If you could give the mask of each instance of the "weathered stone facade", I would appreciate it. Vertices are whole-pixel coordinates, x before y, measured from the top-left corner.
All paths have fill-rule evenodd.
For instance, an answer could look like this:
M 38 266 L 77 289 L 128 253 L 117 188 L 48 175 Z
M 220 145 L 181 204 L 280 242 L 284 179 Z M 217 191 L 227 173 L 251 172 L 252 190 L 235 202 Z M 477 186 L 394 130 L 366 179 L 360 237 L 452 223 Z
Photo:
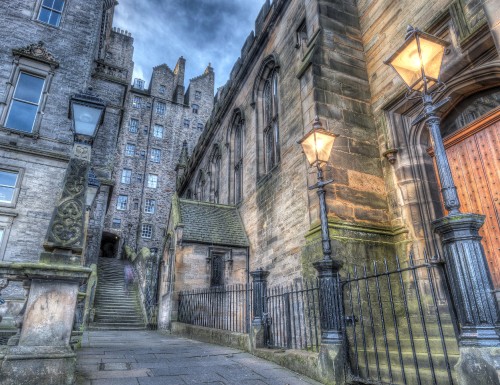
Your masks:
M 0 6 L 5 26 L 0 33 L 2 41 L 0 60 L 0 123 L 1 169 L 17 175 L 13 198 L 3 199 L 0 205 L 0 225 L 3 232 L 0 261 L 38 261 L 55 204 L 61 194 L 64 177 L 73 145 L 72 123 L 68 116 L 70 97 L 91 87 L 106 101 L 107 105 L 103 123 L 95 140 L 91 162 L 97 176 L 103 184 L 110 180 L 114 162 L 114 145 L 116 141 L 125 91 L 130 81 L 132 65 L 132 40 L 130 36 L 111 30 L 114 7 L 114 2 L 96 0 L 83 3 L 68 2 L 59 14 L 60 21 L 41 21 L 41 1 L 18 1 L 14 5 L 3 2 Z M 38 110 L 32 127 L 25 129 L 9 128 L 8 119 L 20 76 L 24 73 L 43 80 L 43 86 L 38 103 Z M 99 249 L 100 231 L 91 230 L 87 249 Z M 102 188 L 100 202 L 107 202 L 106 188 Z M 116 67 L 116 71 L 104 73 L 102 68 Z M 128 50 L 122 50 L 123 40 L 128 42 Z M 99 205 L 100 212 L 105 212 L 106 206 Z M 118 50 L 120 57 L 110 55 Z M 93 217 L 101 215 L 94 210 Z
M 117 155 L 113 177 L 114 188 L 105 222 L 105 231 L 110 242 L 115 244 L 112 248 L 104 246 L 106 252 L 118 257 L 122 256 L 132 259 L 145 248 L 162 254 L 166 232 L 166 219 L 170 210 L 171 198 L 176 188 L 176 178 L 175 167 L 185 141 L 192 151 L 203 130 L 213 107 L 214 79 L 214 71 L 209 65 L 204 74 L 190 80 L 186 92 L 184 86 L 185 59 L 181 57 L 173 71 L 165 64 L 154 67 L 148 90 L 141 87 L 131 87 L 127 93 L 122 124 L 118 140 Z M 150 226 L 150 233 L 143 233 L 143 225 Z M 126 198 L 126 203 L 118 201 Z M 153 175 L 156 181 L 150 180 Z
M 325 129 L 338 134 L 324 178 L 336 181 L 327 187 L 328 216 L 334 256 L 351 266 L 378 259 L 405 256 L 412 247 L 421 257 L 424 247 L 432 256 L 438 243 L 429 223 L 443 213 L 432 159 L 426 151 L 432 145 L 422 125 L 412 128 L 409 123 L 419 114 L 418 102 L 405 100 L 403 85 L 383 62 L 403 43 L 407 24 L 411 24 L 451 42 L 445 56 L 443 80 L 449 84 L 446 93 L 454 100 L 444 110 L 444 115 L 450 114 L 460 101 L 482 90 L 498 86 L 498 14 L 488 2 L 442 0 L 423 6 L 423 2 L 359 1 L 266 1 L 256 21 L 255 31 L 250 34 L 225 86 L 219 90 L 209 122 L 187 165 L 180 168 L 178 193 L 181 197 L 238 206 L 249 240 L 250 270 L 261 268 L 270 272 L 269 281 L 278 284 L 316 275 L 311 263 L 321 258 L 318 199 L 314 190 L 308 192 L 307 187 L 316 183 L 316 176 L 309 168 L 297 142 L 311 129 L 314 118 L 318 115 Z M 279 128 L 273 132 L 275 142 L 268 147 L 266 116 L 268 108 Z M 266 104 L 266 82 L 277 74 L 277 97 Z M 165 264 L 173 264 L 170 258 L 186 258 L 184 246 L 178 244 L 178 255 L 173 251 L 165 254 Z M 163 294 L 169 291 L 169 279 L 179 284 L 180 275 L 171 274 L 163 280 Z M 242 127 L 242 144 L 239 150 L 237 140 L 238 127 Z M 242 174 L 242 195 L 238 200 L 238 181 Z

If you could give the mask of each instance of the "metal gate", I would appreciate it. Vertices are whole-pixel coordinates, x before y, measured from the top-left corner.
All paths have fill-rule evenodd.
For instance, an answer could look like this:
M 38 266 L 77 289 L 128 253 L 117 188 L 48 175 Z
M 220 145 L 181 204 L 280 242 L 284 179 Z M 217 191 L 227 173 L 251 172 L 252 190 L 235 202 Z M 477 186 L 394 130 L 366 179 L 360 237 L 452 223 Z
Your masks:
M 448 297 L 449 292 L 441 264 L 429 260 L 426 254 L 423 260 L 415 261 L 412 252 L 404 265 L 397 257 L 392 263 L 386 260 L 371 265 L 353 268 L 342 281 L 347 355 L 350 369 L 349 378 L 351 382 L 366 384 L 451 385 L 455 383 L 452 369 L 459 358 L 454 310 L 449 306 Z
M 306 281 L 280 287 L 268 288 L 264 298 L 265 310 L 264 312 L 265 336 L 264 336 L 267 347 L 272 348 L 312 350 L 318 351 L 321 337 L 319 315 L 319 297 L 317 281 L 309 282 Z

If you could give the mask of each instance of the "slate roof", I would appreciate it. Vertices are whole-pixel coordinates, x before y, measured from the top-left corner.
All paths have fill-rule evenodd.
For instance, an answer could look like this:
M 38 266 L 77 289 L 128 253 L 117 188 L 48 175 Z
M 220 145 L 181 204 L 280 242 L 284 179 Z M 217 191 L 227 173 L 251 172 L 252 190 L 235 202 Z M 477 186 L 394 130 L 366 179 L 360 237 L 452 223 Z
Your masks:
M 183 226 L 183 233 L 182 237 L 183 241 L 208 244 L 230 246 L 248 247 L 249 244 L 241 218 L 236 207 L 184 199 L 178 199 L 179 213 L 178 224 Z

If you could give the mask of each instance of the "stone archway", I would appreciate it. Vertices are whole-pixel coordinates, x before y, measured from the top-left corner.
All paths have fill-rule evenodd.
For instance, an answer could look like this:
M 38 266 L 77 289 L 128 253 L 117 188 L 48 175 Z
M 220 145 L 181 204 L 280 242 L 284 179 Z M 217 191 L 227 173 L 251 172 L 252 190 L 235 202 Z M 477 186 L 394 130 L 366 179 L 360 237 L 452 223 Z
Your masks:
M 107 232 L 103 232 L 101 242 L 99 256 L 107 258 L 118 258 L 119 254 L 120 237 L 118 235 Z
M 389 127 L 389 146 L 398 151 L 393 171 L 395 183 L 398 190 L 400 214 L 407 225 L 413 238 L 419 246 L 424 247 L 432 254 L 436 253 L 439 248 L 438 238 L 431 229 L 431 221 L 444 215 L 440 194 L 440 189 L 434 166 L 433 160 L 428 151 L 431 145 L 427 129 L 423 123 L 415 126 L 411 124 L 419 113 L 421 104 L 418 100 L 412 103 L 401 97 L 386 108 L 386 116 Z M 444 107 L 441 114 L 445 123 L 448 116 L 452 116 L 461 102 L 474 95 L 494 87 L 500 87 L 500 61 L 494 61 L 478 67 L 450 80 L 445 91 L 437 97 L 436 102 L 446 97 L 451 97 L 451 102 Z

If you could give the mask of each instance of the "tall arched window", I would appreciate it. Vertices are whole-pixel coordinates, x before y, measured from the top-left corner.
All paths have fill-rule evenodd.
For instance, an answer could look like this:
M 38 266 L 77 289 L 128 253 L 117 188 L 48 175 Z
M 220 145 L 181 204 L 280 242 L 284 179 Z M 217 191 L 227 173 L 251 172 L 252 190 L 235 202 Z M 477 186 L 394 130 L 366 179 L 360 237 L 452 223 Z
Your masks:
M 276 70 L 272 70 L 264 83 L 263 96 L 264 129 L 264 147 L 265 165 L 266 173 L 270 171 L 279 161 L 279 129 L 278 94 L 278 78 Z
M 279 67 L 276 54 L 269 56 L 263 61 L 254 85 L 253 100 L 257 116 L 257 160 L 258 178 L 267 174 L 280 162 L 279 129 Z
M 211 155 L 210 160 L 210 167 L 211 175 L 210 173 L 211 185 L 210 187 L 211 191 L 211 200 L 215 203 L 219 203 L 220 183 L 221 158 L 220 150 L 218 145 L 214 145 Z
M 205 193 L 204 195 L 205 189 L 205 178 L 203 174 L 203 171 L 200 171 L 196 182 L 195 192 L 196 196 L 194 197 L 198 200 L 201 201 L 205 200 Z
M 242 200 L 243 194 L 243 120 L 241 114 L 237 114 L 233 121 L 233 150 L 234 184 L 233 188 L 234 194 L 234 204 L 238 203 Z

